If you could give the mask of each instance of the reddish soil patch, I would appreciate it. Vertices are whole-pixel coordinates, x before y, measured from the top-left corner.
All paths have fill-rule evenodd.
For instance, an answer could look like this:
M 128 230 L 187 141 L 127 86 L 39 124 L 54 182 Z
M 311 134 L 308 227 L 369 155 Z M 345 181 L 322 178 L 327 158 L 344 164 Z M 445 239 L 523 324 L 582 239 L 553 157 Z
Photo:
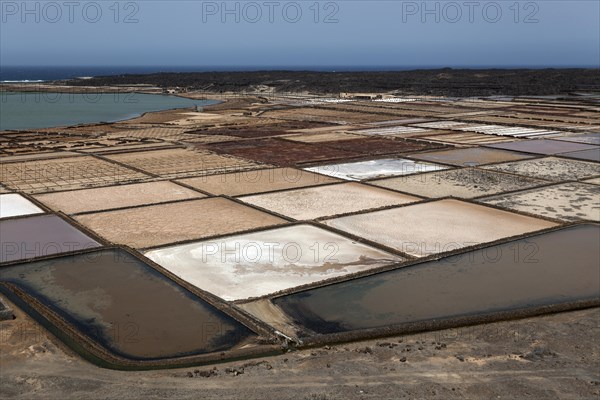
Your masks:
M 321 143 L 322 145 L 336 149 L 369 155 L 378 155 L 403 153 L 434 149 L 440 149 L 448 147 L 435 143 L 421 142 L 401 139 L 399 140 L 380 138 L 364 138 L 366 139 L 333 141 Z
M 214 143 L 203 147 L 217 153 L 232 155 L 250 160 L 281 166 L 292 166 L 301 163 L 305 163 L 326 160 L 336 160 L 357 157 L 361 153 L 317 145 L 285 141 L 276 139 L 261 139 L 237 142 L 228 142 Z

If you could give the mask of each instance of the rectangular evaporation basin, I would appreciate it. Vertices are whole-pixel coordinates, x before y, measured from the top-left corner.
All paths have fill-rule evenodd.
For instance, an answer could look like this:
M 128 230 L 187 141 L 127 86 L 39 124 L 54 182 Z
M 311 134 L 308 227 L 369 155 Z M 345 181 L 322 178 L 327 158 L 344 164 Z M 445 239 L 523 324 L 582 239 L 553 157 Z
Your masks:
M 313 186 L 328 183 L 338 182 L 339 180 L 310 172 L 291 168 L 275 168 L 271 169 L 264 169 L 249 171 L 242 171 L 234 173 L 198 177 L 180 180 L 179 182 L 215 195 L 223 195 L 234 196 L 302 187 Z
M 197 151 L 178 148 L 174 149 L 155 150 L 115 154 L 106 157 L 110 159 L 159 176 L 172 178 L 192 176 L 203 174 L 212 174 L 236 171 L 257 168 L 258 166 L 251 162 L 233 157 L 226 157 L 206 151 Z
M 146 253 L 146 256 L 176 275 L 196 286 L 227 300 L 236 300 L 261 296 L 302 285 L 380 267 L 406 260 L 403 258 L 351 240 L 337 234 L 309 225 L 297 225 L 253 233 L 157 249 Z
M 40 215 L 0 221 L 0 244 L 1 248 L 0 263 L 20 260 L 98 247 L 101 245 L 56 215 Z
M 26 198 L 19 194 L 15 193 L 11 193 L 7 194 L 0 194 L 0 218 L 5 218 L 18 216 L 22 216 L 40 213 L 43 213 L 44 211 Z
M 585 160 L 600 162 L 600 147 L 596 147 L 598 148 L 593 149 L 578 151 L 558 154 L 561 155 L 559 156 Z
M 580 180 L 595 177 L 600 174 L 598 163 L 553 157 L 546 158 L 525 160 L 485 166 L 482 168 L 505 172 L 554 181 L 565 181 Z
M 488 146 L 495 148 L 526 152 L 538 154 L 552 155 L 554 154 L 586 150 L 597 148 L 597 146 L 582 143 L 570 142 L 558 140 L 542 139 L 538 140 L 530 140 L 514 142 L 495 144 Z
M 450 196 L 458 198 L 471 198 L 511 191 L 526 189 L 546 184 L 546 181 L 532 179 L 526 177 L 473 168 L 459 168 L 428 173 L 388 178 L 370 182 L 374 185 L 430 198 L 437 198 Z
M 274 139 L 260 139 L 256 140 L 252 140 L 232 142 L 215 143 L 205 146 L 209 149 L 219 153 L 223 153 L 259 162 L 281 166 L 291 166 L 302 163 L 315 162 L 323 160 L 328 160 L 350 158 L 359 156 L 360 153 L 345 151 L 338 149 L 322 146 L 322 144 L 313 144 Z
M 305 170 L 325 175 L 352 181 L 357 181 L 391 176 L 406 175 L 424 172 L 435 171 L 450 168 L 445 166 L 425 162 L 421 162 L 405 159 L 399 159 L 392 158 L 388 159 L 381 159 L 366 161 L 337 164 L 324 165 L 307 168 Z
M 503 142 L 513 141 L 516 139 L 512 137 L 505 137 L 469 132 L 462 132 L 460 133 L 449 133 L 451 134 L 444 133 L 435 135 L 421 136 L 420 139 L 425 140 L 431 140 L 441 142 L 454 144 L 477 145 L 489 144 Z
M 585 134 L 573 135 L 557 137 L 553 137 L 553 139 L 557 140 L 573 142 L 584 143 L 596 145 L 600 145 L 600 133 L 589 133 Z
M 283 224 L 285 220 L 223 198 L 209 198 L 166 204 L 147 206 L 111 211 L 80 215 L 76 217 L 79 222 L 114 243 L 123 244 L 136 248 L 153 247 L 188 240 L 199 239 L 211 236 L 228 234 L 262 227 Z
M 352 140 L 361 139 L 362 136 L 344 132 L 329 132 L 325 133 L 307 133 L 295 135 L 286 136 L 285 139 L 288 140 L 307 143 L 317 143 L 334 141 L 343 140 Z
M 417 257 L 444 252 L 552 227 L 557 224 L 548 221 L 452 199 L 445 199 L 436 201 L 341 217 L 323 221 L 326 225 L 387 246 Z
M 480 201 L 500 207 L 561 220 L 569 221 L 588 220 L 600 222 L 600 187 L 590 183 L 571 182 L 511 193 L 479 199 Z
M 419 201 L 419 198 L 369 186 L 354 182 L 313 187 L 270 193 L 241 197 L 240 200 L 297 220 L 307 220 L 370 209 L 402 204 Z
M 0 163 L 0 181 L 7 187 L 29 193 L 37 193 L 60 190 L 69 190 L 87 187 L 96 187 L 125 182 L 141 181 L 150 177 L 137 171 L 109 162 L 89 156 L 81 157 L 73 157 L 43 160 L 37 160 L 9 163 Z
M 277 298 L 273 301 L 298 324 L 320 334 L 338 333 L 364 329 L 385 328 L 392 326 L 410 328 L 411 324 L 431 322 L 433 329 L 436 323 L 461 317 L 482 318 L 480 322 L 488 322 L 482 317 L 498 313 L 552 305 L 563 305 L 580 301 L 600 302 L 600 254 L 597 247 L 600 240 L 600 228 L 596 225 L 579 225 L 507 243 L 370 276 Z
M 381 127 L 367 129 L 357 130 L 353 132 L 363 135 L 374 136 L 387 136 L 398 135 L 413 134 L 417 133 L 420 134 L 424 134 L 431 131 L 427 129 L 413 127 L 403 126 L 393 126 L 389 127 Z
M 527 154 L 510 151 L 485 148 L 464 148 L 462 149 L 448 150 L 435 152 L 431 152 L 414 155 L 414 158 L 427 161 L 448 164 L 458 166 L 472 166 L 525 159 L 533 157 Z
M 431 149 L 445 148 L 447 146 L 441 144 L 426 142 L 413 141 L 405 139 L 389 139 L 378 137 L 367 138 L 349 141 L 345 140 L 326 142 L 320 143 L 324 146 L 327 146 L 336 149 L 369 155 L 394 154 L 406 153 Z
M 36 199 L 55 210 L 70 214 L 92 211 L 100 211 L 114 208 L 129 207 L 147 204 L 178 200 L 182 200 L 205 197 L 204 195 L 171 182 L 163 181 L 115 186 L 45 194 L 35 196 Z
M 49 308 L 82 333 L 111 353 L 127 359 L 138 360 L 161 359 L 226 350 L 232 348 L 252 335 L 252 331 L 210 305 L 128 253 L 119 249 L 106 249 L 101 251 L 17 265 L 0 269 L 0 282 L 12 283 Z

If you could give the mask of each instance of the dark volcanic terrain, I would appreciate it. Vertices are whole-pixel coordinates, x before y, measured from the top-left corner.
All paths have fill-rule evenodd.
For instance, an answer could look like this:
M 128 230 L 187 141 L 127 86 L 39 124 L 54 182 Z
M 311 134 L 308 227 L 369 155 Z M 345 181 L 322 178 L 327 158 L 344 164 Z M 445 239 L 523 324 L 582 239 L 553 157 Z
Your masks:
M 456 96 L 519 95 L 538 95 L 559 94 L 582 90 L 592 90 L 600 88 L 600 69 L 480 69 L 457 69 L 445 68 L 441 69 L 403 71 L 345 72 L 283 71 L 227 72 L 170 73 L 138 74 L 96 77 L 92 79 L 67 81 L 68 85 L 87 86 L 98 86 L 147 84 L 162 87 L 179 87 L 191 90 L 203 90 L 213 92 L 229 92 L 260 91 L 281 93 L 286 92 L 305 92 L 321 94 L 347 92 L 392 92 L 401 94 Z

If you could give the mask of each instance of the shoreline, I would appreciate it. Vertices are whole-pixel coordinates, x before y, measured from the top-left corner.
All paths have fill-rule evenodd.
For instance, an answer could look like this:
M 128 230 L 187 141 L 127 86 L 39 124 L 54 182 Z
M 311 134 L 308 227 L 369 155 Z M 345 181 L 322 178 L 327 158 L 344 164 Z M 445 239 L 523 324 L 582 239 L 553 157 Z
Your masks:
M 91 94 L 96 93 L 129 93 L 152 94 L 157 94 L 164 95 L 162 89 L 155 87 L 115 86 L 100 87 L 92 86 L 80 86 L 57 84 L 58 81 L 44 81 L 46 82 L 12 83 L 0 82 L 0 93 L 8 93 L 23 92 L 27 93 L 36 92 L 51 92 L 58 93 L 81 94 L 87 93 Z

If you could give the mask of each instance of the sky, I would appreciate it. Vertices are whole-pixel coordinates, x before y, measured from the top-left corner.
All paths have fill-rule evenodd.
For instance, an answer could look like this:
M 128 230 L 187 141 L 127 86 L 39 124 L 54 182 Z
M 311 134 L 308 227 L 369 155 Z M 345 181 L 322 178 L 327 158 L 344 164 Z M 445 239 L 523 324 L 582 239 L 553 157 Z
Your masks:
M 496 1 L 444 1 L 358 0 L 323 1 L 309 0 L 285 1 L 176 1 L 153 0 L 131 1 L 100 0 L 94 1 L 12 1 L 0 0 L 0 66 L 68 65 L 222 66 L 299 67 L 330 66 L 361 67 L 528 67 L 600 66 L 600 1 L 555 0 L 533 1 L 500 0 Z

